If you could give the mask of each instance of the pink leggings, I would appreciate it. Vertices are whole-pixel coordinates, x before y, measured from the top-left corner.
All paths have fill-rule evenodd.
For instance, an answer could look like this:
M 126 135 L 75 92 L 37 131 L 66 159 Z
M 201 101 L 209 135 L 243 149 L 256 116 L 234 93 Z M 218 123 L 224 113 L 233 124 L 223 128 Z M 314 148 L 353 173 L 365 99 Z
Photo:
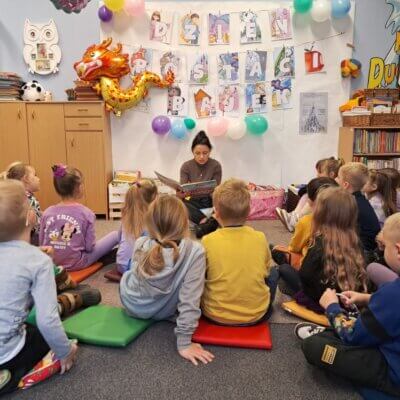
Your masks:
M 378 286 L 378 287 L 383 284 L 389 282 L 396 280 L 396 279 L 400 277 L 393 271 L 389 268 L 381 264 L 377 263 L 372 263 L 367 266 L 367 274 L 370 280 Z

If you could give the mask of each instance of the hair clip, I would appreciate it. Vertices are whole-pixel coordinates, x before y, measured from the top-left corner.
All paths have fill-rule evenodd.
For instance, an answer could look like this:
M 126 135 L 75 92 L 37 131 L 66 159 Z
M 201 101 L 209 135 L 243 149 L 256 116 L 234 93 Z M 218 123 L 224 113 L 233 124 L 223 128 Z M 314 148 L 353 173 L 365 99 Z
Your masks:
M 53 176 L 56 178 L 61 178 L 65 176 L 66 174 L 67 166 L 66 166 L 62 164 L 57 164 L 52 166 Z

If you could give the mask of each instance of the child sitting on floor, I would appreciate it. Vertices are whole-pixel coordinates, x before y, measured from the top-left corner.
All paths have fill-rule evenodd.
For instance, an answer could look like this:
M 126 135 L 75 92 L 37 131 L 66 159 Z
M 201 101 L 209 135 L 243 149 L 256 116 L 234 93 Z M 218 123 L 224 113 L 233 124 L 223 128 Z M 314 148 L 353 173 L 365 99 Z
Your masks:
M 377 292 L 372 295 L 350 291 L 343 292 L 345 306 L 354 305 L 365 307 L 358 318 L 349 317 L 339 304 L 335 290 L 327 289 L 320 300 L 321 307 L 325 308 L 333 329 L 326 329 L 313 326 L 303 327 L 302 331 L 311 333 L 320 332 L 305 339 L 302 343 L 302 350 L 308 362 L 351 381 L 356 384 L 376 389 L 400 398 L 400 280 L 397 276 L 397 279 L 380 287 Z M 400 212 L 389 217 L 384 224 L 383 233 L 383 239 L 385 246 L 385 260 L 397 275 L 400 273 Z
M 391 182 L 392 194 L 393 202 L 396 206 L 397 211 L 400 211 L 400 173 L 397 169 L 393 168 L 384 168 L 379 170 L 379 172 L 383 173 L 388 176 Z
M 31 166 L 20 162 L 14 162 L 8 167 L 6 171 L 2 174 L 5 179 L 13 179 L 18 180 L 22 182 L 25 188 L 25 192 L 30 204 L 30 207 L 34 210 L 36 217 L 36 221 L 33 228 L 31 232 L 31 242 L 34 246 L 39 244 L 39 232 L 41 215 L 42 215 L 39 202 L 34 195 L 34 193 L 40 190 L 40 180 L 36 173 L 35 169 Z
M 82 198 L 84 192 L 83 179 L 82 173 L 78 169 L 58 164 L 53 167 L 53 179 L 55 190 L 61 197 L 61 202 L 46 209 L 42 216 L 40 232 L 40 245 L 49 245 L 54 247 L 54 261 L 56 265 L 61 265 L 70 271 L 80 270 L 94 263 L 100 258 L 110 252 L 119 242 L 119 233 L 116 231 L 110 233 L 96 243 L 94 225 L 96 217 L 92 211 L 77 201 Z
M 25 188 L 21 183 L 14 180 L 0 181 L 0 370 L 7 371 L 12 374 L 9 380 L 0 390 L 0 395 L 16 389 L 21 378 L 28 372 L 52 349 L 57 357 L 61 361 L 62 371 L 70 370 L 76 357 L 77 346 L 69 342 L 63 329 L 57 309 L 56 286 L 53 269 L 53 264 L 50 258 L 37 248 L 29 244 L 31 228 L 35 219 L 26 199 Z M 38 328 L 24 324 L 33 299 L 36 310 L 36 320 Z
M 176 196 L 161 196 L 151 204 L 145 218 L 145 224 L 149 237 L 141 237 L 136 240 L 131 268 L 121 277 L 120 290 L 121 301 L 130 316 L 139 318 L 161 320 L 171 319 L 177 314 L 175 333 L 177 337 L 177 344 L 179 355 L 197 365 L 199 360 L 206 364 L 212 361 L 213 355 L 191 340 L 201 314 L 200 307 L 200 299 L 204 288 L 205 262 L 204 250 L 200 244 L 189 239 L 189 228 L 188 213 L 184 204 Z
M 385 174 L 379 171 L 373 169 L 368 171 L 368 178 L 367 183 L 363 186 L 363 191 L 375 212 L 381 227 L 382 227 L 387 217 L 395 213 L 396 211 L 396 207 L 393 201 L 393 196 L 390 178 Z
M 334 288 L 340 290 L 366 290 L 365 262 L 360 241 L 356 231 L 357 207 L 354 197 L 344 190 L 337 187 L 328 187 L 318 194 L 313 216 L 311 244 L 299 271 L 288 265 L 279 265 L 279 273 L 286 285 L 285 293 L 295 297 L 298 302 L 315 311 L 320 311 L 318 304 L 320 298 L 326 288 Z
M 206 251 L 207 263 L 206 281 L 202 301 L 202 310 L 204 315 L 211 320 L 221 324 L 232 325 L 251 325 L 268 318 L 272 310 L 271 306 L 274 299 L 278 277 L 277 269 L 270 269 L 271 257 L 268 243 L 264 234 L 244 225 L 250 210 L 250 194 L 244 182 L 236 179 L 230 179 L 217 187 L 213 194 L 213 201 L 216 217 L 222 228 L 203 237 L 202 242 Z

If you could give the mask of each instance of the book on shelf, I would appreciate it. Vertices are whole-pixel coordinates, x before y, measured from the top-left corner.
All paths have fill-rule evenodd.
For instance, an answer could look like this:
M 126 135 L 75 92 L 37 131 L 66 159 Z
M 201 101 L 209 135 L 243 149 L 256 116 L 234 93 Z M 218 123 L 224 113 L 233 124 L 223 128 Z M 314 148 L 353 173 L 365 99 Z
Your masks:
M 353 153 L 400 153 L 400 131 L 374 130 L 356 129 L 354 134 Z
M 181 184 L 173 179 L 166 177 L 155 171 L 154 171 L 157 177 L 161 182 L 175 190 L 183 192 L 185 195 L 190 196 L 197 197 L 209 195 L 213 192 L 217 184 L 216 180 L 212 180 L 206 181 L 189 183 L 185 184 Z
M 370 169 L 371 169 L 394 168 L 398 170 L 400 170 L 400 158 L 395 158 L 377 159 L 371 158 L 364 156 L 354 156 L 352 161 L 360 162 L 366 165 Z

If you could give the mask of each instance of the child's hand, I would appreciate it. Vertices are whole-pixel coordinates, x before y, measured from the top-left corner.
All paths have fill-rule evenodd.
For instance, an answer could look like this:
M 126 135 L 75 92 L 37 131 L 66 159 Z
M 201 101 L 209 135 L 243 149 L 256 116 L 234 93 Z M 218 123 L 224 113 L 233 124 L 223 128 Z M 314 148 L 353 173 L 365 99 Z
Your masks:
M 41 251 L 48 255 L 48 256 L 52 258 L 54 255 L 54 248 L 51 246 L 41 246 L 39 247 Z
M 205 364 L 209 363 L 210 362 L 214 359 L 214 355 L 208 351 L 204 349 L 201 345 L 196 343 L 192 343 L 190 346 L 182 350 L 178 351 L 181 356 L 186 359 L 190 361 L 195 365 L 197 366 L 198 364 L 197 360 L 199 360 Z
M 353 304 L 360 305 L 365 305 L 369 302 L 370 296 L 370 294 L 363 293 L 359 293 L 354 291 L 345 291 L 341 293 L 349 300 L 343 299 L 346 306 Z
M 338 299 L 336 294 L 336 290 L 328 288 L 325 291 L 321 297 L 319 301 L 320 305 L 326 310 L 329 306 L 330 305 L 334 303 L 338 303 Z
M 60 374 L 64 374 L 64 372 L 69 371 L 73 365 L 76 359 L 76 354 L 78 350 L 78 347 L 76 343 L 71 343 L 71 350 L 67 357 L 61 360 L 60 361 L 61 365 L 61 369 Z

